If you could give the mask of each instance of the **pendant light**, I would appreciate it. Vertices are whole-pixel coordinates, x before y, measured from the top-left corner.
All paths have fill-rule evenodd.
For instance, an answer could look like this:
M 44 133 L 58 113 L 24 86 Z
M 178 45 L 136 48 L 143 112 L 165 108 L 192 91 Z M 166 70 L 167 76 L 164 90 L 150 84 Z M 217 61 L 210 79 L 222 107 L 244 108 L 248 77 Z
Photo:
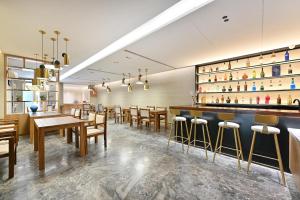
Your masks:
M 32 86 L 34 86 L 34 88 L 32 89 L 36 90 L 37 88 L 36 87 L 40 85 L 40 80 L 38 80 L 38 79 L 34 77 L 34 79 L 32 81 Z M 37 69 L 38 68 L 37 61 L 38 54 L 34 54 L 35 56 L 35 68 Z
M 149 90 L 150 89 L 150 85 L 147 79 L 147 76 L 148 70 L 146 67 L 145 71 L 146 79 L 144 85 L 144 90 Z
M 129 74 L 129 80 L 127 90 L 128 88 L 128 92 L 132 92 L 132 86 L 130 81 L 131 75 L 129 72 L 128 76 Z
M 123 73 L 123 76 L 121 86 L 123 87 L 127 87 L 127 84 L 125 82 L 125 73 Z
M 51 60 L 52 58 L 51 64 L 45 64 L 46 68 L 49 69 L 53 69 L 51 70 L 56 69 L 54 65 L 55 58 L 54 53 L 55 55 L 54 50 L 55 52 L 54 48 L 55 50 L 55 43 L 56 39 L 53 37 L 50 38 L 50 39 L 52 42 L 52 56 Z
M 64 58 L 64 66 L 69 66 L 69 56 L 67 52 L 67 44 L 69 40 L 68 38 L 64 38 L 65 44 L 65 53 L 62 53 L 62 57 Z
M 139 73 L 138 78 L 138 82 L 137 80 L 136 84 L 140 85 L 144 84 L 142 80 L 141 79 L 142 77 L 141 73 L 141 69 L 139 67 L 138 71 Z
M 44 60 L 44 48 L 43 44 L 44 40 L 44 36 L 46 33 L 46 32 L 42 30 L 38 31 L 41 33 L 42 37 L 42 52 L 41 56 L 42 60 L 42 64 L 41 64 L 38 69 L 37 67 L 34 71 L 34 78 L 37 79 L 48 79 L 49 77 L 49 73 L 44 64 L 45 63 Z
M 56 60 L 54 61 L 54 65 L 56 69 L 61 69 L 62 70 L 60 62 L 58 59 L 58 37 L 60 33 L 59 31 L 54 31 L 54 33 L 56 36 L 56 43 L 57 41 L 56 50 L 57 50 L 56 55 Z

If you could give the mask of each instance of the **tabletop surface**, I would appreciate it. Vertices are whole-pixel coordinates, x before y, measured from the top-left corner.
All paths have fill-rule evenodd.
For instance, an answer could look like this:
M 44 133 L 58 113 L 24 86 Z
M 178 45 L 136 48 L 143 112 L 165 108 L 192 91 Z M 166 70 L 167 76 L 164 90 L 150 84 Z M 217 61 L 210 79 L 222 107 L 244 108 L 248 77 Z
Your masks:
M 57 116 L 62 115 L 62 113 L 56 112 L 38 112 L 34 113 L 30 112 L 28 113 L 29 115 L 29 117 L 42 117 L 53 116 Z
M 289 133 L 295 137 L 298 141 L 299 143 L 300 141 L 300 129 L 290 128 L 288 128 Z
M 37 127 L 39 128 L 43 128 L 57 126 L 63 125 L 72 124 L 83 122 L 85 122 L 85 120 L 83 120 L 75 118 L 68 116 L 64 116 L 66 117 L 60 117 L 48 118 L 36 119 L 34 120 Z

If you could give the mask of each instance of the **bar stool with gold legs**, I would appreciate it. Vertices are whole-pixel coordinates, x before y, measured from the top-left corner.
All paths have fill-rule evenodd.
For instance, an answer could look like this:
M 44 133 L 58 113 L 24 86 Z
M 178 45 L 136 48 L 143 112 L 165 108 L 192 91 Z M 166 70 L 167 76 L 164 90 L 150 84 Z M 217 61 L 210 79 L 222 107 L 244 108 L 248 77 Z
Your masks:
M 239 129 L 240 125 L 239 124 L 234 122 L 229 122 L 231 121 L 235 118 L 235 114 L 233 113 L 218 113 L 218 118 L 224 121 L 219 122 L 218 125 L 219 126 L 216 144 L 215 146 L 215 150 L 213 158 L 213 162 L 215 159 L 216 154 L 219 150 L 219 153 L 221 153 L 223 148 L 236 151 L 236 155 L 238 160 L 238 168 L 241 169 L 240 159 L 244 160 L 242 149 L 241 141 L 240 140 Z M 223 141 L 224 129 L 233 129 L 234 138 L 235 142 L 235 149 L 228 147 L 226 147 L 222 145 Z M 219 143 L 220 140 L 220 145 Z
M 206 159 L 208 159 L 207 150 L 207 148 L 211 147 L 210 148 L 212 152 L 212 147 L 211 142 L 209 130 L 207 124 L 208 123 L 207 120 L 199 118 L 200 117 L 202 116 L 202 112 L 200 111 L 193 110 L 189 112 L 191 116 L 194 117 L 191 121 L 190 134 L 188 135 L 190 135 L 189 139 L 187 153 L 189 150 L 190 144 L 193 143 L 195 147 L 196 145 L 196 141 L 200 142 L 204 144 L 205 153 L 206 155 Z M 198 124 L 201 125 L 202 129 L 203 136 L 203 140 L 197 140 L 196 136 L 197 132 L 197 126 Z M 193 125 L 194 127 L 194 136 L 192 142 L 191 140 Z M 207 136 L 208 142 L 206 139 Z
M 285 175 L 284 177 L 284 172 L 281 155 L 277 135 L 280 134 L 280 129 L 279 129 L 275 127 L 272 127 L 277 125 L 279 120 L 278 116 L 270 115 L 256 115 L 255 118 L 255 123 L 261 125 L 255 125 L 251 126 L 251 130 L 253 131 L 253 135 L 251 145 L 248 162 L 247 173 L 249 173 L 250 165 L 252 161 L 252 157 L 253 155 L 278 161 L 279 167 L 281 174 L 281 181 L 284 186 L 286 186 Z M 268 135 L 273 135 L 274 139 L 277 156 L 277 159 L 253 153 L 255 141 L 255 138 L 257 133 Z
M 180 110 L 174 109 L 170 109 L 170 114 L 171 112 L 172 118 L 171 127 L 168 142 L 168 148 L 171 139 L 175 139 L 176 142 L 177 140 L 177 138 L 181 138 L 183 152 L 184 150 L 184 144 L 187 140 L 188 142 L 190 137 L 189 135 L 187 125 L 186 118 L 178 115 L 180 115 Z M 183 123 L 184 123 L 186 128 L 187 134 L 187 138 L 183 136 Z M 179 123 L 180 123 L 181 129 L 181 134 L 182 135 L 178 136 L 178 131 L 177 131 Z M 173 134 L 172 136 L 173 125 L 175 125 L 175 135 Z

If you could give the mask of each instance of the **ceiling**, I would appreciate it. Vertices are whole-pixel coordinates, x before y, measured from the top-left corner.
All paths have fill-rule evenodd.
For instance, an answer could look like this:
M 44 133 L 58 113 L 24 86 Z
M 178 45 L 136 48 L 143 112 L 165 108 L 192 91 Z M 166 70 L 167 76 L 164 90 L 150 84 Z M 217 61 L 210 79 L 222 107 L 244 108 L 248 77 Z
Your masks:
M 300 0 L 265 0 L 264 9 L 263 32 L 262 28 L 262 0 L 241 1 L 231 0 L 216 0 L 210 4 L 121 50 L 99 61 L 63 81 L 69 83 L 81 84 L 100 83 L 104 77 L 113 81 L 122 79 L 122 73 L 132 73 L 135 77 L 138 73 L 137 68 L 148 68 L 151 74 L 220 59 L 237 56 L 300 43 L 300 27 L 298 21 L 300 14 L 299 10 Z M 114 0 L 93 0 L 88 3 L 79 0 L 49 1 L 27 0 L 28 1 L 2 0 L 0 4 L 0 21 L 3 28 L 0 33 L 0 50 L 11 53 L 30 56 L 40 51 L 40 37 L 37 30 L 42 28 L 49 32 L 48 38 L 53 35 L 52 31 L 56 29 L 60 30 L 64 36 L 68 36 L 71 40 L 69 47 L 72 67 L 78 64 L 119 38 L 179 1 L 177 0 L 124 0 L 120 1 Z M 229 22 L 224 23 L 222 18 L 225 14 L 230 18 Z M 72 9 L 72 13 L 66 13 L 67 9 Z M 51 52 L 49 42 L 48 52 Z M 52 15 L 55 9 L 56 14 Z

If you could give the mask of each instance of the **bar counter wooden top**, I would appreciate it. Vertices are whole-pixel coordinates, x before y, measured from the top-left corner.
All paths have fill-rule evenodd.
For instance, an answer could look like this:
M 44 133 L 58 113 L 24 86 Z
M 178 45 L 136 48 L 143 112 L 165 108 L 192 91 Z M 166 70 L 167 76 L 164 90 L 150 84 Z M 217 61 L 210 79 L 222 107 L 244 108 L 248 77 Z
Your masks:
M 272 109 L 252 108 L 246 108 L 228 107 L 224 107 L 199 105 L 193 106 L 184 105 L 182 106 L 172 106 L 168 107 L 171 109 L 190 110 L 197 110 L 205 112 L 230 112 L 246 114 L 252 114 L 271 115 L 281 116 L 296 117 L 300 117 L 300 111 L 298 110 L 290 110 L 276 109 Z

